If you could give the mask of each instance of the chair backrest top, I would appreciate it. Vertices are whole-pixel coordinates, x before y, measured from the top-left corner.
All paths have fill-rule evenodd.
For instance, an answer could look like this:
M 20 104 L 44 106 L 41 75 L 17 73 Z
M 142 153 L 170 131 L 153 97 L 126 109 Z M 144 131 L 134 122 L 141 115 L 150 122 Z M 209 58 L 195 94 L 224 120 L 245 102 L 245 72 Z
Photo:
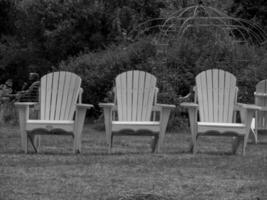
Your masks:
M 121 73 L 116 77 L 115 82 L 116 87 L 115 89 L 117 106 L 118 108 L 118 121 L 151 121 L 151 115 L 153 103 L 155 103 L 156 87 L 156 81 L 157 81 L 156 77 L 149 73 L 142 71 L 136 70 L 132 70 L 134 71 L 129 71 Z
M 61 71 L 57 72 L 48 73 L 41 78 L 40 95 L 40 116 L 41 120 L 73 120 L 74 113 L 75 109 L 75 104 L 77 103 L 78 97 L 79 92 L 81 84 L 81 78 L 75 74 L 70 72 Z
M 257 83 L 256 88 L 256 93 L 265 94 L 267 94 L 267 79 L 263 80 Z
M 256 92 L 254 93 L 255 97 L 255 104 L 259 106 L 267 106 L 267 79 L 265 80 L 263 80 L 257 83 L 256 88 Z
M 211 69 L 202 72 L 196 76 L 196 97 L 199 104 L 200 121 L 205 122 L 214 122 L 229 123 L 233 122 L 234 106 L 237 100 L 237 96 L 236 77 L 232 74 L 226 71 L 218 69 Z

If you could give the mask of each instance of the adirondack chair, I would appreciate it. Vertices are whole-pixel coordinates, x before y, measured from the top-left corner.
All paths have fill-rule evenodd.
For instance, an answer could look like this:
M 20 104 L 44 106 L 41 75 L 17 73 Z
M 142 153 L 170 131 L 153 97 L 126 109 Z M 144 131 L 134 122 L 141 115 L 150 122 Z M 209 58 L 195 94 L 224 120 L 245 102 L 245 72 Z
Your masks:
M 195 103 L 181 103 L 181 106 L 188 108 L 189 114 L 191 134 L 192 136 L 192 147 L 193 153 L 197 153 L 197 142 L 198 136 L 210 135 L 219 136 L 234 136 L 233 149 L 233 153 L 235 153 L 242 139 L 243 141 L 243 155 L 245 155 L 245 149 L 247 144 L 250 128 L 251 121 L 254 113 L 258 107 L 254 105 L 243 104 L 237 103 L 237 95 L 238 89 L 236 86 L 236 77 L 231 73 L 221 70 L 213 69 L 202 72 L 196 76 L 195 99 Z M 239 110 L 241 118 L 241 123 L 236 123 L 235 118 L 235 113 Z M 199 110 L 199 116 L 197 115 Z
M 255 99 L 255 104 L 260 107 L 260 109 L 256 111 L 256 113 L 255 118 L 253 118 L 251 126 L 252 131 L 255 133 L 256 137 L 256 144 L 258 141 L 258 133 L 260 132 L 262 133 L 267 131 L 267 80 L 261 80 L 256 86 L 256 92 L 254 93 Z
M 36 102 L 16 102 L 15 105 L 18 108 L 21 139 L 23 149 L 27 154 L 28 150 L 28 138 L 36 152 L 39 150 L 40 142 L 38 139 L 40 135 L 56 135 L 54 134 L 63 135 L 71 135 L 74 139 L 73 151 L 77 153 L 81 151 L 81 137 L 86 111 L 86 109 L 92 108 L 94 106 L 87 104 L 82 104 L 81 101 L 82 94 L 81 83 L 81 78 L 74 73 L 61 71 L 62 72 L 54 72 L 46 75 L 41 78 L 40 93 L 40 100 L 39 104 L 40 110 L 40 119 L 29 119 L 29 107 L 36 104 Z M 79 103 L 77 104 L 78 96 L 79 98 Z M 75 120 L 74 117 L 74 112 L 75 114 Z
M 175 107 L 174 105 L 158 104 L 156 102 L 158 88 L 156 88 L 156 77 L 146 72 L 136 70 L 134 71 L 128 71 L 120 74 L 116 77 L 114 90 L 115 92 L 115 103 L 100 103 L 99 105 L 104 108 L 104 112 L 106 135 L 109 151 L 111 152 L 113 140 L 113 136 L 124 135 L 154 136 L 154 142 L 152 145 L 152 152 L 159 152 L 163 141 L 169 117 L 171 109 Z M 160 112 L 160 119 L 156 121 L 155 112 Z

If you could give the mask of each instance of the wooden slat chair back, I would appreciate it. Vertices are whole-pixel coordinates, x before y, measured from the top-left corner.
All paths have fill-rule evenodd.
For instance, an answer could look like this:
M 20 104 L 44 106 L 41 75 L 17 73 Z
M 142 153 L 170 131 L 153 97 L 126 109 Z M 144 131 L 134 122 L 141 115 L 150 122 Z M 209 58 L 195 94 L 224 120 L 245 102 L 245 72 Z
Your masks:
M 41 78 L 39 97 L 40 115 L 35 119 L 29 119 L 29 105 L 37 105 L 37 102 L 17 102 L 16 106 L 19 112 L 20 128 L 23 149 L 27 153 L 28 150 L 27 145 L 29 139 L 35 151 L 38 152 L 40 145 L 40 135 L 70 135 L 74 138 L 73 152 L 81 152 L 82 132 L 84 122 L 86 113 L 86 110 L 92 108 L 94 105 L 86 104 L 82 104 L 81 98 L 82 98 L 81 78 L 75 74 L 70 72 L 61 71 L 47 74 Z
M 40 99 L 40 120 L 73 120 L 74 113 L 81 85 L 81 78 L 75 74 L 68 72 L 53 72 L 55 73 L 50 73 L 46 75 L 41 78 Z
M 155 139 L 151 146 L 153 152 L 159 152 L 164 138 L 170 113 L 171 109 L 175 107 L 174 105 L 158 104 L 157 99 L 158 88 L 156 86 L 156 77 L 149 73 L 142 71 L 135 70 L 124 72 L 118 75 L 115 80 L 114 94 L 114 103 L 100 103 L 99 105 L 104 108 L 104 114 L 106 135 L 109 152 L 111 152 L 114 136 L 128 135 L 129 136 L 151 136 Z
M 237 100 L 237 94 L 236 79 L 234 75 L 228 72 L 222 70 L 216 69 L 212 69 L 210 70 L 204 71 L 197 75 L 196 80 L 196 98 L 198 102 L 199 106 L 200 122 L 210 122 L 229 123 L 233 123 L 234 106 Z
M 156 77 L 146 72 L 140 71 L 134 70 L 136 71 L 131 71 L 125 72 L 117 76 L 115 81 L 116 87 L 115 92 L 116 90 L 116 99 L 118 110 L 118 121 L 151 121 L 152 107 L 155 103 L 155 97 L 157 92 L 156 83 L 157 80 Z
M 256 92 L 254 93 L 255 99 L 255 104 L 258 106 L 263 107 L 267 107 L 267 80 L 261 80 L 256 86 Z M 257 124 L 255 128 L 258 130 L 267 130 L 267 112 L 265 111 L 258 111 L 257 114 L 257 119 L 256 124 Z
M 192 134 L 192 149 L 195 154 L 197 150 L 197 141 L 199 136 L 207 136 L 211 135 L 216 136 L 227 136 L 234 137 L 232 149 L 235 154 L 236 150 L 243 139 L 243 146 L 242 151 L 244 156 L 250 130 L 251 121 L 255 111 L 260 109 L 260 107 L 255 105 L 243 104 L 237 103 L 237 94 L 238 90 L 236 86 L 236 79 L 234 75 L 228 72 L 218 69 L 211 69 L 200 73 L 196 78 L 195 99 L 194 103 L 185 102 L 180 104 L 182 106 L 188 108 L 189 114 L 191 134 Z M 237 123 L 234 114 L 239 111 L 240 115 L 241 123 Z M 199 121 L 197 115 L 199 112 Z M 256 136 L 254 133 L 254 137 L 256 140 Z

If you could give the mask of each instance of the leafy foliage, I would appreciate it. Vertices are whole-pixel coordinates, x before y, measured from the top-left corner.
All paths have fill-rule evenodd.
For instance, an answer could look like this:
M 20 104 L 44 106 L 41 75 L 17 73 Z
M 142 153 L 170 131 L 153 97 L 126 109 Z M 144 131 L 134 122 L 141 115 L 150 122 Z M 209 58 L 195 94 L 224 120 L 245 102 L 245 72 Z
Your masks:
M 267 2 L 264 0 L 259 0 L 255 1 L 251 0 L 234 0 L 232 5 L 231 8 L 230 12 L 236 16 L 242 18 L 252 20 L 266 27 L 267 25 Z
M 72 71 L 81 76 L 83 81 L 82 86 L 86 92 L 83 97 L 84 102 L 92 103 L 97 106 L 99 102 L 103 101 L 107 97 L 107 93 L 111 90 L 113 85 L 113 81 L 117 74 L 127 70 L 134 69 L 143 69 L 151 72 L 151 68 L 147 67 L 147 63 L 150 57 L 155 54 L 155 49 L 149 42 L 142 41 L 135 43 L 128 46 L 123 45 L 119 46 L 114 46 L 104 51 L 93 53 L 84 54 L 80 56 L 71 58 L 66 61 L 64 61 L 59 65 L 59 69 L 62 70 Z
M 42 74 L 56 68 L 60 61 L 65 60 L 69 57 L 78 55 L 82 52 L 97 51 L 102 51 L 108 46 L 124 42 L 125 34 L 137 24 L 148 19 L 159 16 L 161 4 L 153 0 L 139 1 L 130 0 L 124 1 L 114 1 L 110 0 L 104 1 L 59 1 L 49 0 L 45 1 L 41 0 L 28 0 L 16 1 L 16 3 L 11 3 L 14 1 L 0 0 L 0 6 L 2 11 L 0 16 L 1 22 L 4 29 L 1 29 L 0 48 L 0 69 L 3 75 L 0 81 L 9 74 L 14 78 L 19 76 L 25 78 L 30 70 L 28 66 L 33 64 L 38 67 L 34 70 Z M 17 70 L 17 68 L 23 68 L 23 70 Z
M 84 103 L 92 103 L 97 106 L 99 102 L 107 100 L 108 94 L 112 87 L 114 78 L 121 72 L 132 69 L 144 70 L 153 74 L 158 78 L 159 96 L 159 102 L 175 104 L 177 108 L 172 114 L 169 125 L 173 127 L 183 127 L 187 123 L 183 110 L 179 107 L 180 97 L 192 91 L 195 76 L 201 71 L 211 68 L 221 68 L 231 72 L 238 77 L 239 95 L 239 102 L 253 102 L 253 93 L 257 82 L 266 78 L 267 74 L 266 66 L 267 62 L 266 48 L 249 46 L 243 44 L 232 46 L 223 39 L 219 40 L 210 32 L 201 30 L 192 34 L 186 34 L 182 42 L 172 42 L 169 46 L 166 57 L 158 54 L 157 49 L 151 42 L 151 35 L 147 35 L 139 41 L 129 42 L 129 34 L 137 25 L 150 19 L 168 15 L 175 8 L 190 6 L 193 1 L 175 0 L 164 1 L 160 0 L 135 0 L 75 1 L 31 0 L 14 1 L 0 0 L 0 83 L 9 78 L 16 79 L 14 89 L 18 90 L 30 71 L 36 71 L 42 75 L 53 70 L 63 70 L 72 71 L 83 77 Z M 236 0 L 222 0 L 218 1 L 208 0 L 204 4 L 218 7 L 225 11 L 229 6 L 232 15 L 258 21 L 262 24 L 266 25 L 265 1 L 253 2 L 249 0 L 242 1 Z M 98 108 L 90 114 L 96 117 L 101 113 Z

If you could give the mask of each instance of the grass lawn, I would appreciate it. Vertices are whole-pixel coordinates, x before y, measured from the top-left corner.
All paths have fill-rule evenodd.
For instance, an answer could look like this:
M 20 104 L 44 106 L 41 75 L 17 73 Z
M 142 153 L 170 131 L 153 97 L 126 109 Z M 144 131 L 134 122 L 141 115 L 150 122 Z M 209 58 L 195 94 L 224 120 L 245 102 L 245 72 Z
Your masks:
M 150 138 L 130 137 L 119 137 L 114 139 L 114 151 L 110 156 L 107 152 L 104 132 L 95 130 L 91 126 L 86 125 L 83 133 L 82 154 L 76 155 L 72 154 L 72 138 L 68 136 L 43 136 L 40 154 L 25 154 L 21 152 L 20 137 L 17 127 L 0 127 L 0 200 L 18 199 L 37 200 L 60 199 L 64 200 L 89 199 L 96 200 L 100 199 L 117 200 L 121 199 L 156 200 L 160 199 L 185 200 L 267 200 L 267 135 L 261 135 L 259 144 L 255 145 L 250 143 L 247 147 L 247 155 L 242 158 L 240 148 L 237 155 L 230 155 L 231 145 L 231 138 L 217 137 L 201 137 L 199 145 L 199 153 L 195 156 L 188 152 L 189 148 L 190 134 L 186 133 L 172 134 L 167 132 L 161 154 L 150 154 Z

